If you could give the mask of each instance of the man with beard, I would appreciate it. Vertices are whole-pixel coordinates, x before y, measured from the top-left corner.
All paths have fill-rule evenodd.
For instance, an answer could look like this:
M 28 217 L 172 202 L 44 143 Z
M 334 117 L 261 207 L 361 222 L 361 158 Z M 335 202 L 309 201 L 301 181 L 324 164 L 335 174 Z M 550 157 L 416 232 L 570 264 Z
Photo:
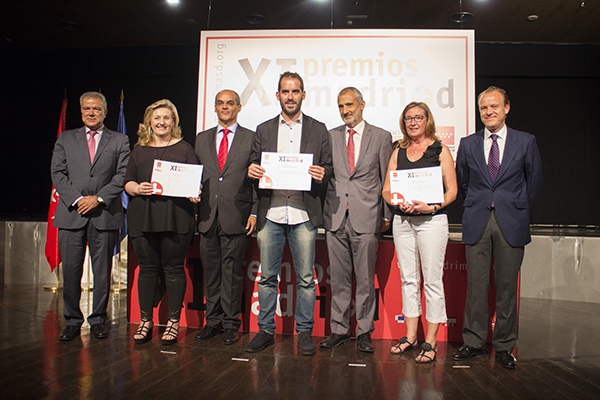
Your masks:
M 302 78 L 297 73 L 285 72 L 280 76 L 277 95 L 282 111 L 280 115 L 258 126 L 253 140 L 248 177 L 259 180 L 266 170 L 259 165 L 262 152 L 313 154 L 313 165 L 307 169 L 312 178 L 311 189 L 307 191 L 273 190 L 258 189 L 257 239 L 261 260 L 261 274 L 258 289 L 260 311 L 258 317 L 259 331 L 246 347 L 246 352 L 259 352 L 274 344 L 274 335 L 276 328 L 274 317 L 277 303 L 278 279 L 286 238 L 290 244 L 296 276 L 296 298 L 295 317 L 299 354 L 312 355 L 317 351 L 311 335 L 314 323 L 313 315 L 316 296 L 314 277 L 315 243 L 318 228 L 323 222 L 322 203 L 332 170 L 332 160 L 329 135 L 325 125 L 302 113 L 301 106 L 306 95 Z
M 374 352 L 371 333 L 374 329 L 376 294 L 374 282 L 380 232 L 389 229 L 392 214 L 388 206 L 384 203 L 381 195 L 392 150 L 391 134 L 364 121 L 362 116 L 365 105 L 361 92 L 352 86 L 341 90 L 338 96 L 338 109 L 345 124 L 330 131 L 332 148 L 334 173 L 330 181 L 325 204 L 324 221 L 331 272 L 332 303 L 331 308 L 331 336 L 319 345 L 325 348 L 332 348 L 350 341 L 350 318 L 353 274 L 356 278 L 356 297 L 355 306 L 357 325 L 357 347 L 361 352 Z

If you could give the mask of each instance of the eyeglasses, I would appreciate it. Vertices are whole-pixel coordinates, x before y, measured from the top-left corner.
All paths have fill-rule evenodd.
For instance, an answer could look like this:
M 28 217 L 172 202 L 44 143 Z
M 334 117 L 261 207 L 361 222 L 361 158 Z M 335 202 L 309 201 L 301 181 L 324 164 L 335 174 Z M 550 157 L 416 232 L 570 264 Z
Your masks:
M 404 117 L 404 122 L 408 124 L 412 122 L 413 120 L 418 123 L 422 122 L 425 118 L 425 116 L 423 115 L 417 115 L 413 117 Z

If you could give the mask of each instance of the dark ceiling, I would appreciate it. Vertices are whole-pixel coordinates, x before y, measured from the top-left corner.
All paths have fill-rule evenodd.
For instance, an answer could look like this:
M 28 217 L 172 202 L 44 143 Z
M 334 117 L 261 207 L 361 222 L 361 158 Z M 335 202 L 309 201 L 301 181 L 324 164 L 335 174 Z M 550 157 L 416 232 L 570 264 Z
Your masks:
M 0 0 L 0 31 L 3 48 L 12 47 L 36 49 L 185 45 L 198 45 L 200 30 L 295 29 L 363 28 L 377 29 L 474 29 L 476 42 L 571 43 L 600 43 L 600 0 L 469 0 L 455 0 L 208 0 L 181 0 L 177 6 L 167 5 L 165 0 Z M 451 22 L 450 16 L 460 11 L 471 12 L 475 16 L 471 21 L 460 23 Z M 527 21 L 530 14 L 539 16 L 535 21 Z M 264 22 L 257 24 L 251 23 L 261 18 L 256 15 L 264 17 Z

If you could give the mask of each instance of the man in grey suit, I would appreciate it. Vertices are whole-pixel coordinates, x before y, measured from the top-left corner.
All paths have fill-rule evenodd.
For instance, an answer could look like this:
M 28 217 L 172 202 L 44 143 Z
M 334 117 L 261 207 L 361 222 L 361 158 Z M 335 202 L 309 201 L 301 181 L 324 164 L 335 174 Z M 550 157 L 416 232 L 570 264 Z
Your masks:
M 200 250 L 205 279 L 205 296 L 206 306 L 204 327 L 195 337 L 199 340 L 207 340 L 217 335 L 224 328 L 222 339 L 225 344 L 233 344 L 238 338 L 240 322 L 243 281 L 242 263 L 249 238 L 254 231 L 256 223 L 255 197 L 253 184 L 247 176 L 253 132 L 237 124 L 237 116 L 242 108 L 239 95 L 231 90 L 222 90 L 215 96 L 215 111 L 218 117 L 218 125 L 196 135 L 195 150 L 200 163 L 204 166 L 202 181 L 202 191 L 198 219 L 198 228 L 201 235 Z
M 286 238 L 291 249 L 296 276 L 296 298 L 295 317 L 299 354 L 312 355 L 317 351 L 311 335 L 314 323 L 313 315 L 316 296 L 314 276 L 315 242 L 317 235 L 317 227 L 322 225 L 322 200 L 332 171 L 329 135 L 324 124 L 302 113 L 301 106 L 306 95 L 302 79 L 298 73 L 286 72 L 280 76 L 277 95 L 282 111 L 280 115 L 258 126 L 253 142 L 248 176 L 253 179 L 260 179 L 266 171 L 260 165 L 262 152 L 295 153 L 313 154 L 313 165 L 309 166 L 308 172 L 312 178 L 310 191 L 293 191 L 258 189 L 257 226 L 258 232 L 257 239 L 261 260 L 261 276 L 258 285 L 260 311 L 258 317 L 259 332 L 247 345 L 246 352 L 258 352 L 274 344 L 275 322 L 274 318 L 277 301 L 278 279 Z
M 356 275 L 356 297 L 355 306 L 357 325 L 357 347 L 362 352 L 374 352 L 371 333 L 374 329 L 374 318 L 376 299 L 374 280 L 380 233 L 390 227 L 391 211 L 383 201 L 381 194 L 390 157 L 392 153 L 392 140 L 389 132 L 366 123 L 362 116 L 365 105 L 361 92 L 352 86 L 341 90 L 338 96 L 338 106 L 340 114 L 345 124 L 330 131 L 332 147 L 334 173 L 330 180 L 324 207 L 324 222 L 331 273 L 332 304 L 331 309 L 331 336 L 319 345 L 325 348 L 336 347 L 350 340 L 350 306 L 352 298 L 352 275 Z
M 106 324 L 113 251 L 118 235 L 118 230 L 124 226 L 124 221 L 121 194 L 130 151 L 128 136 L 108 129 L 102 124 L 107 113 L 107 101 L 101 93 L 87 92 L 80 97 L 81 114 L 85 127 L 61 132 L 55 144 L 51 165 L 52 181 L 60 197 L 57 207 L 53 225 L 59 229 L 58 235 L 59 249 L 63 265 L 63 286 L 65 327 L 58 338 L 64 342 L 78 337 L 84 318 L 79 306 L 86 242 L 90 250 L 94 280 L 93 309 L 87 319 L 94 337 L 100 339 L 108 337 L 108 329 Z

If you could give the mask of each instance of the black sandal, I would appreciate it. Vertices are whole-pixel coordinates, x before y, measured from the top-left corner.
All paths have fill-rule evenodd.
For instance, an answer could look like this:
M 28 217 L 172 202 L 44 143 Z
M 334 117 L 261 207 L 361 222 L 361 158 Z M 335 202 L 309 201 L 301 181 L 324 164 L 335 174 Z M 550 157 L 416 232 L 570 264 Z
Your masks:
M 167 327 L 161 338 L 163 345 L 172 345 L 177 343 L 177 339 L 179 330 L 178 328 L 179 320 L 172 319 L 168 319 Z M 172 337 L 172 339 L 165 339 L 165 337 Z M 177 327 L 174 326 L 177 325 Z
M 413 342 L 412 343 L 408 341 L 407 336 L 403 336 L 405 337 L 400 338 L 398 344 L 395 345 L 390 349 L 390 353 L 396 355 L 415 349 L 418 339 L 417 339 Z M 403 351 L 401 348 L 402 345 L 407 343 L 409 344 Z M 399 350 L 397 352 L 393 351 L 395 350 Z
M 422 350 L 417 357 L 421 357 L 421 359 L 419 362 L 416 358 L 415 361 L 416 363 L 423 364 L 430 363 L 436 360 L 437 350 L 437 344 L 435 348 L 433 348 L 430 343 L 426 342 L 425 342 L 421 345 Z M 434 353 L 434 357 L 432 358 L 424 354 L 431 351 L 435 352 Z M 425 358 L 427 360 L 422 360 Z
M 141 338 L 134 338 L 134 344 L 144 344 L 152 339 L 152 332 L 153 324 L 152 320 L 141 320 L 138 328 L 134 334 L 134 336 L 138 335 L 143 337 Z

